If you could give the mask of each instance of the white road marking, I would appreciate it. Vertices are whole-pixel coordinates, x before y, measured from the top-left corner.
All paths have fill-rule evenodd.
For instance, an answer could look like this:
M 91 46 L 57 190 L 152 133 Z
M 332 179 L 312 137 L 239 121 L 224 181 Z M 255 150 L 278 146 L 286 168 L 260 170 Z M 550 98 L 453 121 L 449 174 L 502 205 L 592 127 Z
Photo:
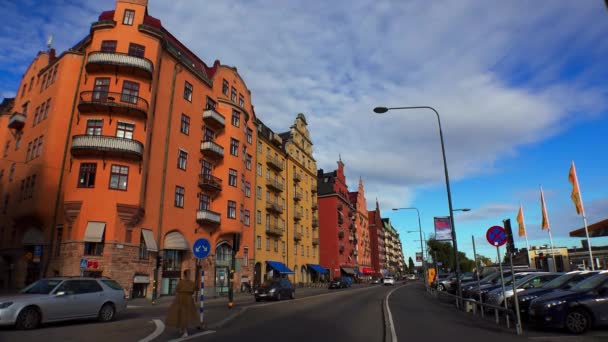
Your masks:
M 127 309 L 130 309 L 141 308 L 144 306 L 132 305 L 127 305 Z
M 141 342 L 149 342 L 153 340 L 162 334 L 165 328 L 165 326 L 161 319 L 154 319 L 152 322 L 154 323 L 156 327 L 154 332 L 146 337 L 138 341 Z
M 207 331 L 206 331 L 187 336 L 187 337 L 170 340 L 169 342 L 174 342 L 190 340 L 191 339 L 202 336 L 215 333 L 215 331 L 213 330 L 209 330 Z
M 385 304 L 388 315 L 387 320 L 388 318 L 388 323 L 390 328 L 391 336 L 391 341 L 394 342 L 398 342 L 397 338 L 393 320 L 392 315 L 389 304 L 388 305 L 389 298 L 391 294 L 402 286 L 400 286 L 390 291 L 385 299 Z

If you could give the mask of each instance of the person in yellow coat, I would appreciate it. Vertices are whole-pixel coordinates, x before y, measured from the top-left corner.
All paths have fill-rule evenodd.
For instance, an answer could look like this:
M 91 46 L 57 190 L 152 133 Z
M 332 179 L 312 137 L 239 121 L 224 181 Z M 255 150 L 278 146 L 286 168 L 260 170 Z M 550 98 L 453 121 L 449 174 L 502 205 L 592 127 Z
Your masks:
M 174 301 L 169 308 L 166 323 L 169 326 L 179 328 L 183 338 L 188 336 L 188 328 L 200 325 L 200 320 L 194 301 L 193 295 L 196 290 L 196 284 L 190 279 L 190 271 L 186 269 L 183 273 L 183 278 L 179 280 L 176 289 L 176 295 Z

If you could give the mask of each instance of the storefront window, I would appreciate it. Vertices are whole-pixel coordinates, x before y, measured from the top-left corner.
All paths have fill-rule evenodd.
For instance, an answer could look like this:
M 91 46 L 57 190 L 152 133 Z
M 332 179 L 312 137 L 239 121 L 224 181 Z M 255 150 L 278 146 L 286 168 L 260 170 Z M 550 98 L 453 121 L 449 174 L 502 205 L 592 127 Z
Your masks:
M 181 268 L 181 255 L 180 251 L 176 250 L 164 250 L 163 267 L 163 271 L 175 271 L 179 272 Z

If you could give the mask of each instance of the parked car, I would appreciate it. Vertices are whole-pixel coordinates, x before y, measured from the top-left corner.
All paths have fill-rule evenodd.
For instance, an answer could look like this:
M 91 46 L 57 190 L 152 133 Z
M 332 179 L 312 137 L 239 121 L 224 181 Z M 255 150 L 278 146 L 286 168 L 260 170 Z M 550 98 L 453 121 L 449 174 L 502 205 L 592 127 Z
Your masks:
M 580 334 L 585 332 L 594 326 L 604 326 L 608 324 L 608 270 L 591 277 L 577 284 L 569 290 L 557 290 L 533 300 L 530 306 L 529 313 L 530 321 L 539 326 L 560 328 L 564 328 L 571 333 L 576 334 Z
M 329 287 L 329 289 L 338 288 L 347 288 L 351 286 L 352 284 L 352 278 L 343 276 L 342 277 L 336 278 L 330 282 Z
M 518 293 L 528 289 L 538 288 L 545 284 L 562 275 L 564 273 L 550 272 L 535 272 L 537 273 L 532 273 L 520 279 L 515 281 L 515 287 Z M 513 295 L 514 297 L 513 284 L 511 281 L 511 285 L 505 289 L 504 295 L 503 297 L 502 286 L 492 291 L 487 294 L 487 303 L 498 306 L 504 305 L 505 298 L 510 299 Z
M 100 321 L 104 322 L 113 320 L 120 313 L 126 309 L 126 294 L 124 289 L 114 280 L 107 278 L 94 278 L 82 277 L 76 278 L 59 277 L 38 280 L 25 288 L 17 295 L 0 297 L 0 325 L 14 325 L 19 329 L 33 329 L 44 323 L 76 319 L 96 318 Z
M 382 283 L 382 279 L 380 278 L 373 278 L 371 282 L 371 284 L 380 284 Z
M 438 274 L 435 279 L 431 285 L 431 286 L 439 291 L 444 291 L 446 290 L 451 277 L 453 277 L 453 274 L 449 273 L 447 274 Z
M 493 284 L 482 285 L 481 288 L 473 292 L 473 299 L 479 299 L 480 293 L 483 302 L 487 304 L 488 298 L 488 294 L 492 291 L 499 289 L 502 290 L 502 283 L 499 277 L 497 282 Z M 514 275 L 503 276 L 504 281 L 505 289 L 508 289 L 511 285 L 513 281 L 517 281 L 524 278 L 533 272 L 521 272 Z
M 579 271 L 574 271 L 565 274 L 537 288 L 527 289 L 520 293 L 518 293 L 518 303 L 521 319 L 525 321 L 528 319 L 528 311 L 530 304 L 534 299 L 552 292 L 556 290 L 568 290 L 577 284 L 599 273 L 599 271 L 588 271 L 583 272 Z M 514 308 L 514 304 L 513 297 L 508 299 L 509 307 Z
M 396 282 L 394 278 L 390 276 L 383 278 L 383 284 L 386 285 L 395 285 Z
M 274 279 L 266 282 L 254 291 L 255 300 L 258 302 L 264 299 L 269 299 L 280 300 L 286 298 L 295 299 L 295 287 L 288 278 L 284 278 L 282 279 Z
M 446 290 L 450 293 L 455 294 L 457 289 L 457 278 L 454 276 L 449 279 L 449 281 L 444 284 Z M 465 272 L 460 275 L 460 282 L 461 284 L 467 282 L 469 282 L 475 280 L 475 274 L 472 272 Z
M 415 274 L 408 274 L 407 277 L 408 280 L 416 280 L 417 278 Z

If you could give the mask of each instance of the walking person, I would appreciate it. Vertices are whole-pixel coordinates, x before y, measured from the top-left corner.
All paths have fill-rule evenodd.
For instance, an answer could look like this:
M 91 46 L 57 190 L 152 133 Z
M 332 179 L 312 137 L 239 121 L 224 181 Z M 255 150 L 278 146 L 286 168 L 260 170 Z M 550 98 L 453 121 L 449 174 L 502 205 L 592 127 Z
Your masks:
M 184 270 L 183 274 L 183 278 L 179 280 L 176 289 L 176 295 L 174 301 L 169 308 L 166 323 L 169 326 L 178 328 L 182 334 L 182 338 L 188 336 L 188 328 L 200 325 L 198 313 L 194 301 L 193 295 L 196 290 L 196 284 L 190 279 L 190 270 Z

